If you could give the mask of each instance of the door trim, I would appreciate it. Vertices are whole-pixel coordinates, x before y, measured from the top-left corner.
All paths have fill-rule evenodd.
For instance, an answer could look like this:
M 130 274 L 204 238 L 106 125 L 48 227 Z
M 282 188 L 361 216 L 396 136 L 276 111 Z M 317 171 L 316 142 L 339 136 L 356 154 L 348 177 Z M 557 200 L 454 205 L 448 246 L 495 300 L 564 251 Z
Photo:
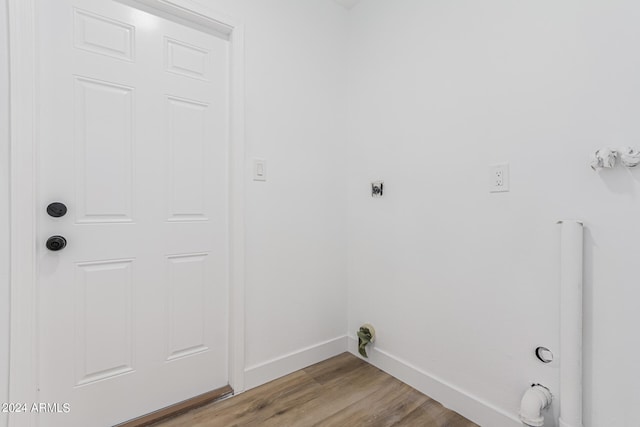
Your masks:
M 42 244 L 36 240 L 36 204 L 38 121 L 36 106 L 38 94 L 35 14 L 36 0 L 8 0 L 10 83 L 10 251 L 10 292 L 11 290 L 9 402 L 38 403 L 38 306 L 36 244 Z M 213 12 L 191 0 L 125 0 L 121 2 L 152 8 L 177 19 L 227 36 L 230 44 L 229 167 L 229 276 L 229 383 L 236 393 L 244 391 L 245 332 L 244 311 L 245 250 L 244 241 L 245 219 L 244 196 L 245 155 L 244 114 L 244 32 L 242 24 Z M 35 417 L 24 414 L 10 414 L 9 427 L 36 425 Z

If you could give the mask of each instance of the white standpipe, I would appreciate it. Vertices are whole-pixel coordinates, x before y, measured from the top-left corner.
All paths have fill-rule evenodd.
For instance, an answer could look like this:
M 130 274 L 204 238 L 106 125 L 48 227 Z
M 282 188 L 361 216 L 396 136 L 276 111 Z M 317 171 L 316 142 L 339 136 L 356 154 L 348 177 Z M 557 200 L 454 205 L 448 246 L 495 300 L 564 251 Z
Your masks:
M 521 420 L 526 426 L 535 427 L 544 427 L 544 417 L 542 411 L 549 407 L 552 401 L 552 396 L 550 392 L 546 387 L 539 385 L 534 385 L 526 391 L 521 401 L 520 411 L 519 415 Z
M 560 412 L 559 427 L 582 427 L 582 342 L 583 300 L 583 223 L 573 220 L 558 221 L 561 227 L 560 308 Z

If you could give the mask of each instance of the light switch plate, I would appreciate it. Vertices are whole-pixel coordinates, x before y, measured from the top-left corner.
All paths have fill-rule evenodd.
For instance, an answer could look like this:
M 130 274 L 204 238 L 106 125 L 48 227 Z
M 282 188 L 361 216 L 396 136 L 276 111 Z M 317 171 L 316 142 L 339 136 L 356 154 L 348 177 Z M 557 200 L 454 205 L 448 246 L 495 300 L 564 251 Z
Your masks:
M 267 175 L 266 160 L 259 158 L 253 158 L 253 181 L 266 181 Z

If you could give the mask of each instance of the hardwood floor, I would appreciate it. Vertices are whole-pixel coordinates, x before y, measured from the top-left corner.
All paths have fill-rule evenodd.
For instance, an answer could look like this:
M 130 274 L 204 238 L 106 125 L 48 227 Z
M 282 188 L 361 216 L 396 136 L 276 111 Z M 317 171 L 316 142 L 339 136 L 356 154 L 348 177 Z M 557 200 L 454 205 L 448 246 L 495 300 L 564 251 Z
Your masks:
M 231 398 L 202 407 L 164 422 L 156 423 L 153 427 L 185 427 L 277 426 L 282 427 L 331 426 L 342 427 L 373 426 L 468 427 L 478 427 L 460 415 L 445 408 L 437 402 L 349 353 L 337 356 Z

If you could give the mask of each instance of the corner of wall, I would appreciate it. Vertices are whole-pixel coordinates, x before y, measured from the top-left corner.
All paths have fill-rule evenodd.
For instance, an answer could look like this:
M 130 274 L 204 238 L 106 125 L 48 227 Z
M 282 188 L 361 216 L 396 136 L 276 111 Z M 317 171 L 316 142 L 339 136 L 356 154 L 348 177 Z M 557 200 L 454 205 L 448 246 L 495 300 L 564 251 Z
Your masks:
M 0 201 L 0 236 L 9 236 L 9 216 L 8 211 L 9 201 L 9 165 L 8 161 L 9 155 L 9 110 L 8 101 L 9 97 L 8 60 L 8 29 L 7 4 L 6 0 L 0 0 L 0 30 L 0 80 Z M 8 402 L 9 353 L 9 242 L 9 238 L 1 238 L 0 243 L 0 402 Z M 7 426 L 7 415 L 0 412 L 0 427 Z

